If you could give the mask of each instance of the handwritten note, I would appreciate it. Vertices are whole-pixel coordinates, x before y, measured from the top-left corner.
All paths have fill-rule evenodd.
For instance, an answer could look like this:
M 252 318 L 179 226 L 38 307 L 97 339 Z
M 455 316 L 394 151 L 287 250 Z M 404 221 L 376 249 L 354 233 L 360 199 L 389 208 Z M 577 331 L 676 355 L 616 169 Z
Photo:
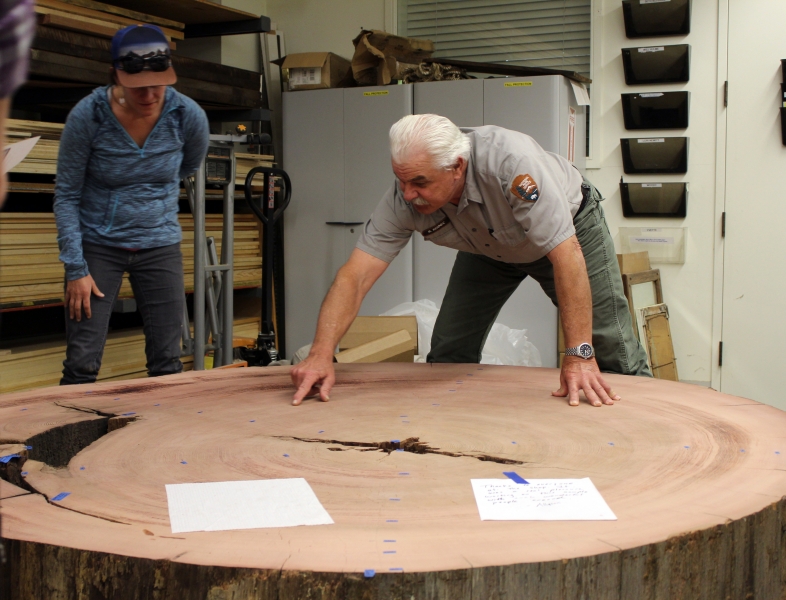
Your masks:
M 589 478 L 577 479 L 528 479 L 528 484 L 520 484 L 508 479 L 472 479 L 471 481 L 481 520 L 617 520 L 615 516 Z
M 333 520 L 321 504 L 306 480 L 302 478 L 175 484 L 166 485 L 170 522 L 173 533 L 200 531 L 214 531 L 333 524 Z

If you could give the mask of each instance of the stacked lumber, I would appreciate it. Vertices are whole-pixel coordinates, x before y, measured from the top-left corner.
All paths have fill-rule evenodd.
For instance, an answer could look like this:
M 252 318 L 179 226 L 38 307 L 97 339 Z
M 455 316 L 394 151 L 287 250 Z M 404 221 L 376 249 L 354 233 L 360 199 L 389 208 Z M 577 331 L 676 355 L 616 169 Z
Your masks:
M 63 298 L 64 269 L 58 258 L 57 232 L 53 213 L 1 213 L 0 218 L 0 305 L 31 304 L 46 301 L 60 302 Z M 259 228 L 253 215 L 237 214 L 235 218 L 234 251 L 234 287 L 259 287 L 261 280 L 261 269 L 262 261 Z M 183 232 L 182 250 L 183 254 L 186 291 L 193 291 L 193 217 L 189 214 L 180 214 L 179 219 Z M 209 214 L 206 218 L 206 234 L 215 238 L 220 253 L 223 215 Z M 126 275 L 120 290 L 120 297 L 129 297 L 133 295 L 130 284 Z
M 50 106 L 72 105 L 80 98 L 86 96 L 94 87 L 108 84 L 108 70 L 111 64 L 110 39 L 77 31 L 42 26 L 37 29 L 36 36 L 32 44 L 30 69 L 31 79 L 17 95 L 15 104 L 26 104 Z M 172 57 L 173 66 L 178 78 L 175 89 L 195 100 L 206 108 L 241 109 L 262 107 L 261 82 L 259 73 L 186 57 L 174 53 Z M 55 90 L 51 86 L 61 86 Z
M 64 340 L 39 344 L 22 346 L 12 349 L 0 350 L 0 369 L 3 373 L 0 383 L 0 393 L 57 385 L 61 377 L 63 360 L 65 359 L 66 345 Z M 116 332 L 112 332 L 108 335 L 101 368 L 98 377 L 98 381 L 119 380 L 146 377 L 145 339 L 141 327 Z M 237 337 L 257 337 L 260 325 L 259 318 L 235 319 L 233 333 Z M 182 358 L 185 370 L 191 370 L 193 366 L 193 356 Z
M 235 153 L 236 163 L 236 185 L 244 185 L 246 176 L 253 167 L 274 167 L 274 157 L 271 155 L 266 155 L 243 153 Z M 253 187 L 256 187 L 262 183 L 261 177 L 255 180 Z
M 170 42 L 174 39 L 180 40 L 184 39 L 184 23 L 130 10 L 120 8 L 91 0 L 37 0 L 35 11 L 39 16 L 39 24 L 43 26 L 81 32 L 107 38 L 111 38 L 117 30 L 127 26 L 142 23 L 150 23 L 158 25 Z

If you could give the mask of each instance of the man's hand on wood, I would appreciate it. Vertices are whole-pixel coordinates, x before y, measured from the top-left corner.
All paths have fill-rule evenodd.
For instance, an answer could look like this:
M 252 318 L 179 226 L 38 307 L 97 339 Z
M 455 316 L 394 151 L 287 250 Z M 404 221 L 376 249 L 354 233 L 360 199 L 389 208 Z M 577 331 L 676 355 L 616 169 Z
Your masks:
M 329 401 L 329 394 L 335 382 L 335 374 L 333 364 L 333 355 L 314 355 L 310 354 L 308 358 L 294 366 L 291 371 L 291 378 L 297 390 L 293 398 L 292 405 L 296 406 L 300 405 L 303 399 L 308 396 L 318 395 L 320 399 L 325 402 Z
M 613 392 L 609 384 L 605 382 L 594 358 L 587 360 L 577 357 L 565 357 L 563 363 L 560 375 L 560 389 L 552 393 L 553 396 L 562 397 L 568 397 L 570 406 L 579 406 L 579 392 L 583 390 L 586 398 L 591 405 L 598 407 L 603 404 L 612 405 L 621 398 Z

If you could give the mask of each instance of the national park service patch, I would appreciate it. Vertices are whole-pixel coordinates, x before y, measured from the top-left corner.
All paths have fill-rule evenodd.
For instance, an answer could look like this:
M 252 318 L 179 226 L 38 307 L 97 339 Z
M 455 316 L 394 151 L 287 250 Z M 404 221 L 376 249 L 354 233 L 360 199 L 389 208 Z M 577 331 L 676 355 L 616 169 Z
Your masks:
M 534 202 L 539 198 L 540 193 L 537 184 L 530 174 L 525 174 L 523 175 L 517 175 L 513 182 L 511 189 L 512 193 L 523 201 Z

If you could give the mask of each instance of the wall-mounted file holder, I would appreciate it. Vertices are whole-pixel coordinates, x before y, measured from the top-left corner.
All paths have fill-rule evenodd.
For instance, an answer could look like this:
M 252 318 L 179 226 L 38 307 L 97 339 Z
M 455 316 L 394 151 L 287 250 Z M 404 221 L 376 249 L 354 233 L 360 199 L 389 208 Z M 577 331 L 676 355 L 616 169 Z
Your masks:
M 689 117 L 689 92 L 685 91 L 671 92 L 634 93 L 621 95 L 625 126 L 628 130 L 651 129 L 672 129 L 688 127 Z
M 620 180 L 620 188 L 623 217 L 657 217 L 686 218 L 687 209 L 688 184 L 683 182 L 665 183 L 626 183 Z
M 621 49 L 626 82 L 628 85 L 685 82 L 689 81 L 690 71 L 690 45 L 686 44 L 679 45 L 626 48 Z
M 686 173 L 688 162 L 688 137 L 653 137 L 651 138 L 624 138 L 620 140 L 624 172 L 628 174 L 678 173 Z
M 781 84 L 781 106 L 780 110 L 781 114 L 782 134 L 782 141 L 783 145 L 786 145 L 786 60 L 782 60 L 782 64 L 784 77 L 784 83 Z
M 656 2 L 645 0 L 622 0 L 626 37 L 633 38 L 672 35 L 686 35 L 690 33 L 691 5 L 690 0 L 663 0 Z
M 630 253 L 648 251 L 651 263 L 660 263 L 683 264 L 685 260 L 686 227 L 619 227 L 619 239 L 622 253 L 626 254 Z

